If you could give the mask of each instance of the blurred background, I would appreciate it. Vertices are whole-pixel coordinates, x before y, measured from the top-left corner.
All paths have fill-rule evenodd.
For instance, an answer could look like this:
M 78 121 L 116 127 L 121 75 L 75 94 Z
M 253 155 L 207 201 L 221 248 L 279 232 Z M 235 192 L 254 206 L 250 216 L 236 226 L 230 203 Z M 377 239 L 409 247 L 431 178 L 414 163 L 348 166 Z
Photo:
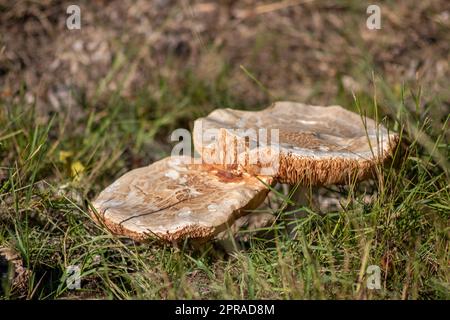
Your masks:
M 368 30 L 366 9 L 373 2 L 361 1 L 292 0 L 274 1 L 173 1 L 169 0 L 139 1 L 9 1 L 1 0 L 0 5 L 0 87 L 2 97 L 14 97 L 22 90 L 27 101 L 36 103 L 43 112 L 63 112 L 69 102 L 68 95 L 73 94 L 74 116 L 83 110 L 76 107 L 102 100 L 113 92 L 133 101 L 144 93 L 158 99 L 164 90 L 174 93 L 183 91 L 194 82 L 208 90 L 226 91 L 234 101 L 219 101 L 210 107 L 236 106 L 264 106 L 272 99 L 286 99 L 319 104 L 338 103 L 341 96 L 352 92 L 373 95 L 372 72 L 395 90 L 403 83 L 421 84 L 428 96 L 438 96 L 446 102 L 449 98 L 450 3 L 444 0 L 378 1 L 381 11 L 381 30 Z M 66 8 L 71 4 L 77 4 L 81 10 L 81 30 L 69 30 L 66 26 Z

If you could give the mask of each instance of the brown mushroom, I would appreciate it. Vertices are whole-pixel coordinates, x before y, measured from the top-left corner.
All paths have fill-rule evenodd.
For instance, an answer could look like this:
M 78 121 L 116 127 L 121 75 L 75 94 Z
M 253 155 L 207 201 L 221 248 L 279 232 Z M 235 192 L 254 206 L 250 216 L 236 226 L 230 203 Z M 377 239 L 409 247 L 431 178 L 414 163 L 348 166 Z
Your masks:
M 253 174 L 268 174 L 269 170 L 279 182 L 291 184 L 314 185 L 346 184 L 353 179 L 360 180 L 367 178 L 373 173 L 376 166 L 391 157 L 398 142 L 398 135 L 389 132 L 375 121 L 337 106 L 322 107 L 290 102 L 278 102 L 266 109 L 254 112 L 229 109 L 217 109 L 204 118 L 196 120 L 194 126 L 194 146 L 206 163 L 218 165 L 235 172 L 247 172 Z
M 265 198 L 273 179 L 269 177 L 257 177 L 244 173 L 237 175 L 207 165 L 193 164 L 192 158 L 181 156 L 172 156 L 156 162 L 148 166 L 130 171 L 121 177 L 103 191 L 93 203 L 92 216 L 101 221 L 115 233 L 124 235 L 139 241 L 145 240 L 153 236 L 163 240 L 172 242 L 188 238 L 199 240 L 206 240 L 217 234 L 233 223 L 236 219 L 258 206 Z
M 344 184 L 354 179 L 361 180 L 371 175 L 378 164 L 382 163 L 391 157 L 398 142 L 398 137 L 373 121 L 337 106 L 324 107 L 288 102 L 279 102 L 264 110 L 253 112 L 225 109 L 216 110 L 206 117 L 196 120 L 194 127 L 194 146 L 201 156 L 201 164 L 195 163 L 191 157 L 177 156 L 168 157 L 149 166 L 130 171 L 104 190 L 93 203 L 92 215 L 113 231 L 140 241 L 154 236 L 166 241 L 174 242 L 188 238 L 200 240 L 210 239 L 230 226 L 234 221 L 262 203 L 273 181 L 291 184 L 313 185 Z

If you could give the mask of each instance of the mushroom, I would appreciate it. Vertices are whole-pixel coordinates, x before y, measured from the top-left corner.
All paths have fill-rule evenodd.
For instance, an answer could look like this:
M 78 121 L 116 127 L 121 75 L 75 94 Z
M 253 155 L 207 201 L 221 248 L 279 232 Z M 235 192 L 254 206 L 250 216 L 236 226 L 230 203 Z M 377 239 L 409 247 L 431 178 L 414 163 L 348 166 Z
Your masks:
M 228 109 L 217 109 L 204 118 L 195 121 L 193 138 L 195 149 L 205 161 L 236 173 L 245 172 L 255 175 L 264 173 L 272 175 L 278 182 L 298 186 L 291 199 L 294 204 L 289 205 L 287 212 L 293 212 L 285 217 L 289 221 L 294 221 L 305 214 L 297 207 L 309 204 L 307 187 L 337 184 L 348 184 L 352 181 L 358 181 L 366 179 L 373 175 L 378 164 L 382 164 L 392 156 L 399 140 L 397 135 L 388 131 L 373 120 L 347 110 L 339 106 L 314 106 L 290 102 L 278 102 L 267 108 L 257 112 Z M 294 231 L 292 223 L 288 223 L 287 227 L 290 233 Z
M 338 106 L 322 107 L 289 102 L 279 102 L 264 110 L 255 112 L 226 109 L 217 109 L 206 117 L 196 120 L 194 126 L 194 148 L 201 156 L 200 164 L 191 157 L 171 156 L 145 167 L 128 172 L 104 190 L 93 203 L 91 213 L 96 220 L 103 223 L 115 233 L 124 235 L 139 241 L 153 236 L 172 243 L 188 238 L 202 241 L 213 238 L 226 229 L 237 219 L 245 215 L 262 203 L 274 182 L 315 186 L 348 183 L 353 179 L 362 180 L 373 174 L 377 165 L 391 157 L 398 142 L 398 136 L 391 133 L 371 119 L 359 116 Z
M 372 175 L 376 166 L 391 157 L 398 142 L 398 135 L 389 132 L 381 125 L 376 124 L 374 120 L 360 116 L 339 106 L 322 107 L 290 102 L 277 102 L 270 107 L 257 112 L 228 109 L 217 109 L 204 118 L 196 120 L 194 126 L 194 147 L 207 163 L 218 165 L 234 172 L 246 172 L 254 175 L 261 174 L 270 174 L 282 183 L 318 186 L 336 184 L 348 184 L 352 179 L 363 180 Z
M 125 174 L 104 190 L 93 203 L 95 210 L 91 212 L 95 219 L 102 222 L 115 233 L 124 235 L 139 241 L 145 240 L 153 236 L 169 242 L 176 242 L 188 238 L 200 241 L 207 240 L 225 229 L 237 219 L 256 207 L 263 202 L 268 192 L 268 187 L 274 180 L 270 177 L 262 177 L 252 176 L 246 173 L 236 175 L 208 165 L 194 164 L 192 158 L 183 156 L 170 156 L 145 167 L 135 169 Z

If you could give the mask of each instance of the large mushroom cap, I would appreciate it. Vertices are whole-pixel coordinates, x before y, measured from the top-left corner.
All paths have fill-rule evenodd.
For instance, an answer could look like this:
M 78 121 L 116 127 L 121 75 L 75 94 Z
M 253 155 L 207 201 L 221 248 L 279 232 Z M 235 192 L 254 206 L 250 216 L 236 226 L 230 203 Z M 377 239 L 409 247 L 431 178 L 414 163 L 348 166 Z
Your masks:
M 167 241 L 175 241 L 187 238 L 204 239 L 210 238 L 223 230 L 241 216 L 262 203 L 268 191 L 267 187 L 273 180 L 269 177 L 254 177 L 245 173 L 239 176 L 205 165 L 193 164 L 193 159 L 189 157 L 173 157 L 163 159 L 148 166 L 130 171 L 121 177 L 103 191 L 92 204 L 97 212 L 93 212 L 94 217 L 103 221 L 113 232 L 127 236 L 139 241 L 155 236 Z
M 300 183 L 306 185 L 346 184 L 353 178 L 363 179 L 372 174 L 376 165 L 384 161 L 392 155 L 398 141 L 398 136 L 387 131 L 384 127 L 371 119 L 360 116 L 339 106 L 322 107 L 290 102 L 277 102 L 269 108 L 254 112 L 229 109 L 217 109 L 207 116 L 196 121 L 194 127 L 194 146 L 206 162 L 225 165 L 229 168 L 237 168 L 253 174 L 260 174 L 262 169 L 275 169 L 272 174 L 281 182 L 292 184 Z M 261 163 L 258 155 L 266 155 L 270 150 L 271 156 Z

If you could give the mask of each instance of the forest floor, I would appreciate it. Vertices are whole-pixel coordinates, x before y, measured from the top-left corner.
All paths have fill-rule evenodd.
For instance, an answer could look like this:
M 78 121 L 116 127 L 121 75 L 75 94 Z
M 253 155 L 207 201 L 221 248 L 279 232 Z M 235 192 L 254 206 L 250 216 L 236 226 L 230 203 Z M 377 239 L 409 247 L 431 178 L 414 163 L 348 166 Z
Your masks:
M 450 299 L 449 195 L 450 33 L 450 6 L 448 1 L 381 1 L 381 30 L 369 30 L 366 25 L 368 3 L 361 1 L 210 1 L 78 1 L 81 9 L 81 30 L 66 29 L 66 1 L 1 1 L 0 11 L 0 298 L 61 298 L 236 299 Z M 127 171 L 151 163 L 171 153 L 170 133 L 177 128 L 192 129 L 193 121 L 217 108 L 261 109 L 280 99 L 320 105 L 337 105 L 375 117 L 402 136 L 401 151 L 396 156 L 395 165 L 384 168 L 377 177 L 363 185 L 327 188 L 325 196 L 339 200 L 335 206 L 298 208 L 309 212 L 295 224 L 295 237 L 285 231 L 286 198 L 272 195 L 272 202 L 259 208 L 278 217 L 270 229 L 249 237 L 240 237 L 239 249 L 230 255 L 214 242 L 200 250 L 161 245 L 155 239 L 143 244 L 115 236 L 93 222 L 88 213 L 89 204 L 101 190 Z M 372 264 L 381 269 L 381 289 L 368 290 L 366 270 Z M 71 266 L 80 268 L 81 288 L 73 291 L 66 280 Z M 7 275 L 7 265 L 17 268 L 14 276 Z

